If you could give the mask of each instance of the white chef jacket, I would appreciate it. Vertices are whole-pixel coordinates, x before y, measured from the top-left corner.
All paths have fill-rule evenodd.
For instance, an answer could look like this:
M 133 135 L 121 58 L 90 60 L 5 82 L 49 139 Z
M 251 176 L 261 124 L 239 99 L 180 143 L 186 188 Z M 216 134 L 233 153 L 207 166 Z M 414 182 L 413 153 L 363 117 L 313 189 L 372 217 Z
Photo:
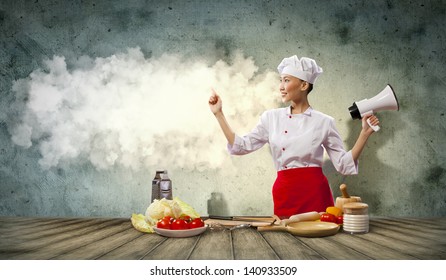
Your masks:
M 353 160 L 351 151 L 345 151 L 343 144 L 332 117 L 315 110 L 310 107 L 302 114 L 291 114 L 291 106 L 288 107 L 269 110 L 264 112 L 261 116 L 258 124 L 251 132 L 242 137 L 236 135 L 233 146 L 228 144 L 228 150 L 231 155 L 243 155 L 257 150 L 267 143 L 269 143 L 274 165 L 277 171 L 291 168 L 306 167 L 322 167 L 324 150 L 325 149 L 333 164 L 338 172 L 344 175 L 358 174 L 358 164 Z

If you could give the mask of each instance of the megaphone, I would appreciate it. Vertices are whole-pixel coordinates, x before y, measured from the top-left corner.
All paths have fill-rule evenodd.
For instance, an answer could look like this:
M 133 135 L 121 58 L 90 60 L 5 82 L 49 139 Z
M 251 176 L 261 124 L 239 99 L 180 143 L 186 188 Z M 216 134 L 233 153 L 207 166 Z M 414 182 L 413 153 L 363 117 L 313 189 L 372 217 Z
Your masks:
M 353 105 L 349 107 L 349 111 L 351 115 L 352 119 L 360 119 L 364 116 L 368 114 L 372 114 L 376 112 L 386 110 L 395 111 L 399 111 L 399 104 L 393 88 L 388 84 L 383 90 L 371 99 L 366 99 L 353 103 Z M 374 131 L 377 131 L 381 128 L 378 126 L 374 126 L 370 124 L 369 120 L 367 120 L 368 123 Z

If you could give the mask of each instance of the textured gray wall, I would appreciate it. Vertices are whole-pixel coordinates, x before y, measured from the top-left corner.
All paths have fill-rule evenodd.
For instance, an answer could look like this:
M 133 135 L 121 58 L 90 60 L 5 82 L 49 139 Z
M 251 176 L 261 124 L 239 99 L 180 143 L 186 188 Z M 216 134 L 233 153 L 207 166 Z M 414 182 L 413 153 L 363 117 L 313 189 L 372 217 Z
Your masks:
M 197 1 L 25 1 L 8 0 L 0 2 L 0 215 L 67 216 L 128 216 L 135 212 L 144 212 L 149 203 L 151 180 L 158 166 L 168 169 L 174 184 L 174 195 L 190 203 L 202 214 L 272 214 L 271 188 L 275 175 L 267 147 L 245 157 L 231 157 L 225 153 L 223 137 L 206 104 L 210 86 L 215 86 L 224 99 L 228 114 L 238 133 L 242 134 L 254 126 L 261 110 L 282 105 L 263 98 L 264 94 L 249 95 L 249 91 L 262 92 L 276 89 L 274 70 L 282 58 L 293 55 L 314 57 L 325 70 L 309 99 L 313 107 L 333 116 L 348 148 L 352 147 L 360 128 L 360 122 L 351 120 L 347 108 L 355 101 L 374 96 L 389 82 L 396 91 L 401 107 L 400 112 L 379 112 L 383 129 L 371 138 L 360 160 L 360 175 L 346 177 L 336 174 L 328 162 L 324 167 L 335 196 L 339 195 L 338 186 L 343 182 L 348 184 L 351 194 L 360 196 L 369 204 L 371 215 L 408 216 L 444 216 L 446 212 L 445 92 L 446 86 L 446 1 Z M 101 69 L 89 72 L 100 57 L 108 68 L 117 54 L 117 61 L 141 62 L 147 67 L 162 69 L 165 64 L 171 68 L 152 74 L 157 82 L 169 84 L 171 72 L 188 75 L 194 67 L 208 73 L 222 71 L 230 76 L 190 76 L 193 83 L 178 82 L 185 90 L 174 89 L 171 97 L 168 88 L 160 93 L 145 85 L 144 109 L 159 115 L 132 127 L 130 120 L 122 120 L 123 126 L 110 126 L 113 137 L 94 133 L 95 129 L 104 129 L 100 119 L 80 126 L 72 116 L 85 102 L 107 110 L 117 104 L 106 105 L 108 98 L 93 101 L 63 99 L 65 103 L 54 105 L 50 95 L 40 103 L 30 94 L 39 76 L 42 82 L 58 75 L 58 69 L 67 77 L 74 77 L 75 73 L 88 73 L 70 88 L 90 87 L 95 73 L 101 75 Z M 47 150 L 55 151 L 56 147 L 55 123 L 67 125 L 67 135 L 86 135 L 85 142 L 71 143 L 73 154 L 53 163 Z M 118 152 L 106 154 L 112 138 L 119 142 L 124 134 L 129 142 L 139 135 L 153 150 L 143 157 L 144 146 L 131 153 Z M 121 79 L 138 83 L 139 76 L 131 72 L 138 66 L 124 64 L 117 67 L 132 75 Z M 39 119 L 33 109 L 59 105 L 55 113 Z M 176 98 L 187 98 L 182 101 L 189 110 L 181 111 L 183 107 L 174 105 Z M 126 164 L 128 155 L 133 155 L 137 166 Z M 63 79 L 56 86 L 59 93 L 66 90 Z M 176 55 L 175 67 L 169 64 L 169 55 Z M 58 64 L 55 56 L 65 58 L 66 66 Z M 122 133 L 127 124 L 137 132 Z M 243 81 L 237 74 L 241 71 L 249 71 Z M 147 138 L 141 137 L 141 126 L 149 132 Z M 24 122 L 33 130 L 19 129 Z M 91 142 L 98 140 L 95 154 Z M 217 61 L 225 62 L 223 71 Z M 59 157 L 68 155 L 60 150 Z M 237 90 L 246 94 L 241 98 Z M 191 124 L 197 120 L 199 128 Z M 181 126 L 174 123 L 183 119 Z M 45 61 L 54 62 L 49 67 Z M 121 100 L 125 110 L 126 100 Z

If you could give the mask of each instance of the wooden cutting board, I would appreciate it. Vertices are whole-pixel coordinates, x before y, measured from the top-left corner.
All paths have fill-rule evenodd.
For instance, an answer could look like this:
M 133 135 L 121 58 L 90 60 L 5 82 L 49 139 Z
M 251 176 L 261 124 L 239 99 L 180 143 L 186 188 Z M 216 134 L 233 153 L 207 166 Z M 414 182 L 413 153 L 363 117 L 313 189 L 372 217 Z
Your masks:
M 250 217 L 247 216 L 243 217 L 236 217 L 236 218 L 232 220 L 224 219 L 217 219 L 213 218 L 207 219 L 204 221 L 206 225 L 217 224 L 224 226 L 235 226 L 244 224 L 248 224 L 255 227 L 267 226 L 272 224 L 273 222 L 274 224 L 275 218 L 273 217 Z

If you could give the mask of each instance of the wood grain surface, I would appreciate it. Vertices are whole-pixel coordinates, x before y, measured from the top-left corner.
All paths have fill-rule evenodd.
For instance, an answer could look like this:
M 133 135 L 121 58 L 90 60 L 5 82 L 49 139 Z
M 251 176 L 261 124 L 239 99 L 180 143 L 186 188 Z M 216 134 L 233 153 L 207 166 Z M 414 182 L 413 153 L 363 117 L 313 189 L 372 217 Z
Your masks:
M 140 233 L 133 228 L 129 219 L 119 218 L 64 218 L 0 217 L 0 259 L 7 260 L 37 260 L 59 259 L 86 260 L 90 259 L 121 260 L 151 259 L 160 260 L 166 259 L 185 260 L 262 260 L 294 259 L 305 260 L 364 260 L 377 259 L 381 260 L 446 259 L 446 218 L 412 218 L 372 217 L 370 221 L 370 233 L 353 235 L 341 231 L 333 236 L 318 238 L 298 237 L 285 232 L 258 232 L 254 227 L 231 230 L 208 230 L 201 235 L 185 238 L 168 238 L 155 234 Z

